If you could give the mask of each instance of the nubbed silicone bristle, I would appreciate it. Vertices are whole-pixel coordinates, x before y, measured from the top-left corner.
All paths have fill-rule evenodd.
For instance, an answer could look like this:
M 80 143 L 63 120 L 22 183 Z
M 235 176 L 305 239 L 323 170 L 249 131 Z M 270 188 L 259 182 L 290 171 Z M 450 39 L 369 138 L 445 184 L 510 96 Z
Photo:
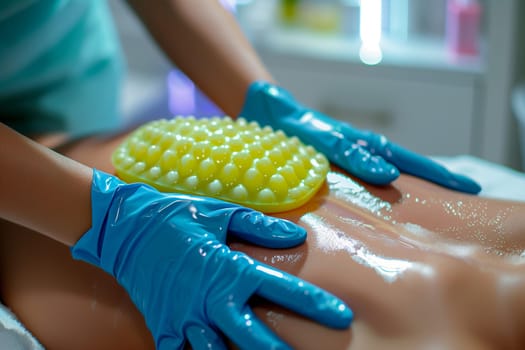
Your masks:
M 329 164 L 326 158 L 312 147 L 302 144 L 297 137 L 288 137 L 281 131 L 274 131 L 269 127 L 262 128 L 255 122 L 247 123 L 242 117 L 234 121 L 228 117 L 201 119 L 190 117 L 176 117 L 168 120 L 163 119 L 147 123 L 136 130 L 113 152 L 112 161 L 120 178 L 128 182 L 141 182 L 149 184 L 161 191 L 182 193 L 213 197 L 247 206 L 267 213 L 285 211 L 301 206 L 313 196 L 323 183 L 329 168 Z

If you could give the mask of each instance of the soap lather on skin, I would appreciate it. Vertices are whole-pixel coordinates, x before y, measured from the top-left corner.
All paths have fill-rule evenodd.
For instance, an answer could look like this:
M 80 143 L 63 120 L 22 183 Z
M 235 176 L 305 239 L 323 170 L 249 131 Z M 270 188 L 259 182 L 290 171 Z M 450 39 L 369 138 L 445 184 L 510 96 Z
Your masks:
M 275 131 L 269 127 L 262 128 L 255 122 L 248 123 L 242 117 L 234 121 L 228 117 L 219 117 L 200 119 L 179 116 L 172 119 L 163 119 L 150 122 L 140 127 L 128 136 L 112 155 L 112 161 L 120 178 L 128 182 L 145 182 L 161 191 L 183 193 L 212 197 L 240 204 L 267 213 L 279 212 L 297 208 L 309 200 L 319 189 L 324 182 L 329 169 L 329 161 L 311 146 L 306 146 L 296 137 L 288 137 L 281 131 Z

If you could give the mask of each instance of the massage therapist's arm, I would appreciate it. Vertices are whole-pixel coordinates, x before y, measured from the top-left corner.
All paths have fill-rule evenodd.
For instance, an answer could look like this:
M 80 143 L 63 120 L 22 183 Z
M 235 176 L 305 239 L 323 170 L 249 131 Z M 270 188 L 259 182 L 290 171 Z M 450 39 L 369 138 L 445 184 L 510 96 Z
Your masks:
M 172 61 L 183 71 L 216 103 L 220 106 L 225 113 L 231 116 L 237 116 L 241 111 L 249 85 L 258 79 L 274 83 L 274 80 L 261 62 L 251 45 L 242 32 L 233 15 L 223 8 L 218 0 L 171 0 L 167 1 L 153 0 L 128 0 L 128 2 L 145 25 L 159 45 Z
M 90 168 L 63 156 L 32 141 L 0 123 L 0 167 L 1 171 L 0 182 L 0 217 L 7 220 L 29 228 L 71 247 L 91 225 L 90 188 L 91 188 L 92 172 Z

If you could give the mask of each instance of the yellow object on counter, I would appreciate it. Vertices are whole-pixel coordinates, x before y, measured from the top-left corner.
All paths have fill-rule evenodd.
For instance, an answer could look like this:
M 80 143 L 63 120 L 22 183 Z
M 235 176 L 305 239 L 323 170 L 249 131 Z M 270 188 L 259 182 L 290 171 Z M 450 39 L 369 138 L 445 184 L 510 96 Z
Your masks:
M 113 152 L 112 161 L 120 178 L 127 182 L 141 182 L 151 185 L 161 191 L 182 193 L 213 197 L 247 206 L 267 213 L 284 211 L 296 208 L 308 201 L 321 188 L 329 169 L 329 162 L 322 154 L 317 152 L 313 147 L 304 145 L 297 137 L 288 137 L 281 131 L 275 131 L 269 127 L 262 128 L 255 122 L 247 123 L 242 117 L 234 121 L 228 117 L 204 119 L 196 119 L 192 117 L 176 117 L 169 120 L 159 120 L 147 123 L 136 130 Z

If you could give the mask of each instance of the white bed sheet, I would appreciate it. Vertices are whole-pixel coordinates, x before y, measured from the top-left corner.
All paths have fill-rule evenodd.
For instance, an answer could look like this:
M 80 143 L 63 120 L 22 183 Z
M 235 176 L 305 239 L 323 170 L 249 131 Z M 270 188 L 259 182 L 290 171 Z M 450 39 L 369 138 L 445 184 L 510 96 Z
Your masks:
M 437 156 L 432 158 L 445 166 L 452 171 L 466 175 L 477 181 L 483 187 L 480 196 L 502 199 L 521 201 L 525 201 L 525 173 L 514 170 L 510 168 L 475 157 L 466 155 L 451 157 L 443 157 Z

